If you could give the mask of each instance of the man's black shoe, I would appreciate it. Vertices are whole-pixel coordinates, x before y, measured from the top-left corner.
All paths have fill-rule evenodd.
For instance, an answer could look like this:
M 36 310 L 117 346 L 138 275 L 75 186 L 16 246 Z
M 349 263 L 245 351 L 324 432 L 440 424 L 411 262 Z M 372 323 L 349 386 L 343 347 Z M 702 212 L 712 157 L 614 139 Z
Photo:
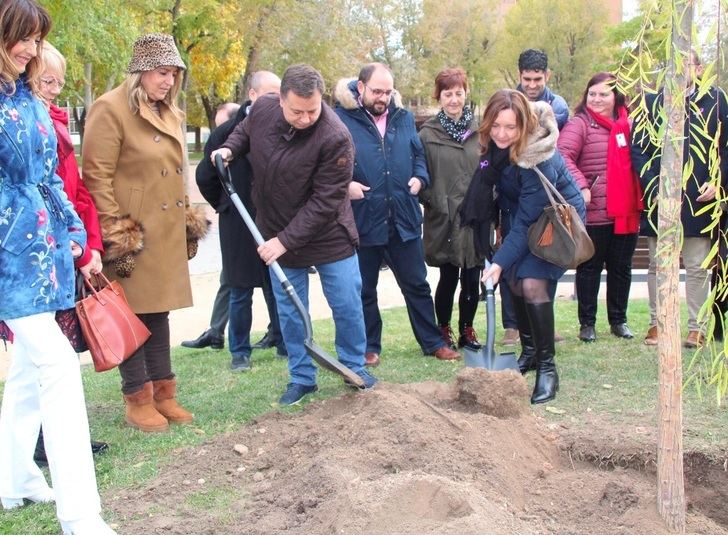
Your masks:
M 109 447 L 108 443 L 97 441 L 91 440 L 91 450 L 94 455 L 99 455 L 104 453 L 108 451 Z
M 612 324 L 610 327 L 611 333 L 615 336 L 626 339 L 631 339 L 635 337 L 626 323 L 622 323 L 620 324 Z
M 587 325 L 581 325 L 579 333 L 579 338 L 582 342 L 589 343 L 596 341 L 596 336 L 595 327 Z
M 256 343 L 252 345 L 252 349 L 267 349 L 276 346 L 277 342 L 273 337 L 269 330 L 267 331 L 263 337 Z
M 182 347 L 197 349 L 209 347 L 213 349 L 224 349 L 224 338 L 220 337 L 213 333 L 211 329 L 208 329 L 195 340 L 183 341 L 181 344 Z

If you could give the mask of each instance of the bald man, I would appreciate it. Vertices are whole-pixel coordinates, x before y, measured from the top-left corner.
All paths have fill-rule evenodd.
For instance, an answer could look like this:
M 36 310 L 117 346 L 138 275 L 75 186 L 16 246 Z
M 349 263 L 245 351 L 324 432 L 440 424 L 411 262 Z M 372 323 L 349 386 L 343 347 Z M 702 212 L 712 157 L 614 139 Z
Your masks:
M 220 278 L 220 285 L 211 316 L 210 328 L 195 340 L 182 342 L 183 347 L 194 348 L 211 347 L 217 349 L 224 347 L 224 329 L 229 320 L 229 348 L 232 356 L 231 371 L 245 371 L 251 368 L 250 356 L 253 348 L 250 343 L 250 330 L 252 322 L 252 296 L 254 287 L 262 287 L 270 319 L 268 330 L 269 347 L 276 347 L 278 357 L 286 358 L 287 352 L 281 336 L 276 308 L 268 273 L 256 252 L 257 246 L 237 211 L 224 191 L 209 157 L 210 153 L 221 145 L 238 123 L 246 117 L 251 107 L 259 97 L 268 93 L 278 93 L 280 89 L 280 78 L 270 71 L 258 71 L 252 75 L 248 94 L 249 100 L 239 106 L 234 117 L 224 122 L 212 132 L 205 147 L 205 156 L 197 167 L 196 178 L 201 194 L 219 214 L 219 232 L 223 266 Z M 238 159 L 230 167 L 233 183 L 242 201 L 254 216 L 255 211 L 250 198 L 251 172 L 247 159 Z

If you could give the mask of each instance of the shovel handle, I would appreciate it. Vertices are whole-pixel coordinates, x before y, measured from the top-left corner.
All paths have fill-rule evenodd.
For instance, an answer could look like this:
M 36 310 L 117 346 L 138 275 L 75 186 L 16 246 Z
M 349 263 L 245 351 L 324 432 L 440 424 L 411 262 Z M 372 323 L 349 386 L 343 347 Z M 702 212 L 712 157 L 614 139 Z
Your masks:
M 246 226 L 258 245 L 262 245 L 265 241 L 255 223 L 240 198 L 232 183 L 229 169 L 224 164 L 222 156 L 215 154 L 215 166 L 222 184 L 225 190 L 244 221 Z M 276 261 L 269 266 L 273 271 L 280 282 L 288 281 L 284 273 Z
M 485 282 L 486 291 L 493 293 L 494 289 L 494 285 L 491 277 L 489 277 Z M 491 264 L 488 260 L 485 260 L 485 269 L 486 271 L 490 268 Z

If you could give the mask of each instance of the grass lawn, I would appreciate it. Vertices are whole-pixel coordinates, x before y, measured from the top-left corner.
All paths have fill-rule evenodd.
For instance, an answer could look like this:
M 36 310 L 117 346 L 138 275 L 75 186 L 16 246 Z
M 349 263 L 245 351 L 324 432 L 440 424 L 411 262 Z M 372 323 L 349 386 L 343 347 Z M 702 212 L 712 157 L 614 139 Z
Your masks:
M 173 352 L 174 369 L 179 379 L 179 398 L 197 417 L 191 426 L 174 426 L 169 434 L 145 434 L 129 428 L 123 424 L 124 411 L 118 372 L 95 373 L 92 367 L 85 367 L 83 373 L 92 437 L 111 443 L 111 452 L 98 458 L 96 464 L 99 486 L 106 502 L 133 495 L 135 485 L 152 477 L 177 449 L 198 444 L 211 437 L 234 430 L 259 415 L 272 410 L 296 413 L 300 408 L 279 408 L 275 403 L 287 384 L 286 361 L 275 359 L 273 350 L 254 352 L 254 370 L 245 374 L 233 374 L 228 371 L 229 357 L 227 351 L 200 351 L 175 348 Z M 640 343 L 648 324 L 647 301 L 639 300 L 630 303 L 630 325 L 638 337 L 633 341 L 619 340 L 609 334 L 603 302 L 597 329 L 598 341 L 592 344 L 583 344 L 577 340 L 576 302 L 560 300 L 556 308 L 557 330 L 568 339 L 557 345 L 557 360 L 561 377 L 561 389 L 555 402 L 533 408 L 536 413 L 552 421 L 576 427 L 590 415 L 598 415 L 617 427 L 656 426 L 657 382 L 657 351 Z M 400 383 L 430 380 L 449 381 L 461 368 L 461 364 L 446 363 L 423 357 L 415 343 L 404 309 L 385 310 L 382 365 L 374 372 L 381 380 Z M 684 395 L 685 449 L 712 451 L 728 444 L 728 410 L 716 405 L 712 391 L 706 391 L 702 400 L 691 387 Z M 59 532 L 52 505 L 35 505 L 18 511 L 0 512 L 0 534 L 40 535 Z M 338 395 L 343 392 L 341 381 L 330 373 L 319 374 L 319 392 L 310 397 L 312 401 Z M 333 326 L 330 320 L 314 322 L 315 339 L 326 349 L 332 350 Z M 484 312 L 481 306 L 476 328 L 484 341 Z M 692 354 L 686 351 L 683 358 L 686 363 Z M 533 374 L 529 374 L 528 381 L 533 384 Z

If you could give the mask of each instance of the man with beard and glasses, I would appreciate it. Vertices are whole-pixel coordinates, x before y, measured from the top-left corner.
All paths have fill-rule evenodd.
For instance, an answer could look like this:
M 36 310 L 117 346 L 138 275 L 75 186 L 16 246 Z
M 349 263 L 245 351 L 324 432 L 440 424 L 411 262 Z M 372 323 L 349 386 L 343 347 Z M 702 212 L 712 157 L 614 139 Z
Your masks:
M 378 62 L 363 66 L 357 80 L 341 80 L 334 91 L 338 104 L 335 110 L 352 135 L 356 151 L 353 179 L 348 188 L 360 240 L 359 263 L 362 279 L 361 295 L 367 334 L 366 365 L 377 366 L 381 350 L 382 322 L 377 299 L 377 286 L 382 259 L 391 269 L 403 293 L 414 334 L 425 355 L 432 355 L 441 360 L 456 360 L 461 356 L 446 344 L 436 323 L 430 287 L 427 281 L 422 240 L 422 214 L 418 201 L 418 193 L 429 185 L 424 149 L 416 131 L 413 115 L 402 107 L 394 87 L 394 79 L 389 67 Z

